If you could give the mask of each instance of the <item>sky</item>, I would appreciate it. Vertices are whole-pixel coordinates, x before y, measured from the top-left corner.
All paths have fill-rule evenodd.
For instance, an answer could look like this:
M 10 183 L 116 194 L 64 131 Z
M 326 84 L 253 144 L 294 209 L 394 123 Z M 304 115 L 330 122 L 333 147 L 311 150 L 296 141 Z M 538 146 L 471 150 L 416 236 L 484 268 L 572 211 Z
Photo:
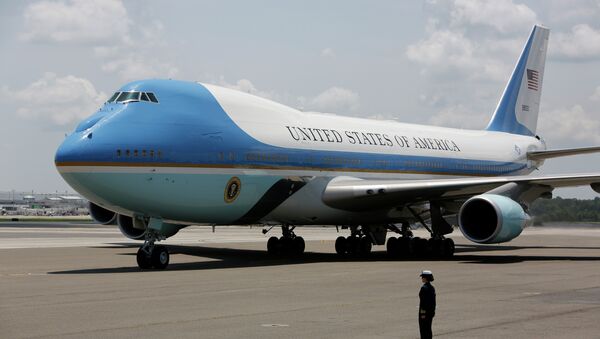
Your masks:
M 88 0 L 43 0 L 39 1 L 1 1 L 0 6 L 0 48 L 2 52 L 0 74 L 0 191 L 73 192 L 55 170 L 53 161 L 56 148 L 79 121 L 95 112 L 114 91 L 129 81 L 150 78 L 167 78 L 205 82 L 237 89 L 268 98 L 299 109 L 355 116 L 470 129 L 483 129 L 491 117 L 520 52 L 534 24 L 543 24 L 551 29 L 543 88 L 538 134 L 553 148 L 600 145 L 600 0 L 476 1 L 465 0 L 391 1 L 152 1 Z M 538 174 L 600 172 L 600 155 L 586 155 L 547 161 Z M 600 195 L 587 188 L 556 189 L 555 194 L 565 197 L 593 198 Z

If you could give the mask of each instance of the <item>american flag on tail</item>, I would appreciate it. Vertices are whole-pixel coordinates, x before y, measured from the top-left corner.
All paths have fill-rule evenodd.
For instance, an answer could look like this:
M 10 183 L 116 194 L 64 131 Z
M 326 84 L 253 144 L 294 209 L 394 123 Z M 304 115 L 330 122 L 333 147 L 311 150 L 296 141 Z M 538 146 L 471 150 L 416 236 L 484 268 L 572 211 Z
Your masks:
M 527 69 L 527 85 L 528 89 L 537 91 L 539 87 L 539 72 L 535 70 L 529 69 Z

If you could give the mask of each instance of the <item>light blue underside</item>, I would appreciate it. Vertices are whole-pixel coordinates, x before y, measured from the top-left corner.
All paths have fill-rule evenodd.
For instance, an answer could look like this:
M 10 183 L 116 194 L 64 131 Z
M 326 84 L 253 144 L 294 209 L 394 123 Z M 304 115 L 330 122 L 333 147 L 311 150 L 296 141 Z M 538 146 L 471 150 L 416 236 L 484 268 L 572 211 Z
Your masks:
M 125 173 L 62 173 L 63 177 L 76 190 L 94 201 L 123 207 L 145 216 L 176 220 L 180 220 L 222 224 L 229 224 L 239 219 L 253 207 L 261 196 L 276 182 L 282 178 L 275 176 L 237 175 L 242 184 L 239 195 L 231 204 L 224 201 L 225 188 L 232 176 L 221 174 L 147 174 Z

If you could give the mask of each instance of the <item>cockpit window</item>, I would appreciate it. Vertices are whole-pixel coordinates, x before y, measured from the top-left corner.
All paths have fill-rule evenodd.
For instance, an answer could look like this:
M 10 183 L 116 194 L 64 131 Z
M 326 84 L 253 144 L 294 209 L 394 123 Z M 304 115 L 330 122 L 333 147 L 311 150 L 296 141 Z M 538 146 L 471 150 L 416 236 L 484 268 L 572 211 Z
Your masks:
M 115 92 L 107 102 L 110 103 L 115 101 L 118 96 L 119 96 L 120 92 Z
M 139 101 L 139 98 L 140 92 L 122 92 L 117 99 L 117 102 L 124 102 Z
M 116 102 L 119 103 L 126 103 L 144 101 L 148 102 L 159 103 L 156 97 L 153 93 L 145 92 L 138 92 L 134 91 L 130 92 L 115 92 L 107 102 L 108 103 Z
M 154 94 L 150 92 L 147 93 L 147 94 L 150 100 L 151 101 L 155 103 L 158 103 L 158 101 Z

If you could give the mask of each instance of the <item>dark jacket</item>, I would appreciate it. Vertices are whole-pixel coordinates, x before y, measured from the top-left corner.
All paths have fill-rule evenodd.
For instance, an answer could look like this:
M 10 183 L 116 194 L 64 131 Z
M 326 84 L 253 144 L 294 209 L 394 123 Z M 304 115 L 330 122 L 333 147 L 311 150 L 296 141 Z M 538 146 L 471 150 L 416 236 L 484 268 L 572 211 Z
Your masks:
M 434 286 L 433 286 L 428 282 L 423 284 L 420 290 L 419 295 L 420 303 L 419 308 L 419 312 L 420 316 L 425 315 L 432 318 L 435 314 L 436 304 L 436 294 Z

